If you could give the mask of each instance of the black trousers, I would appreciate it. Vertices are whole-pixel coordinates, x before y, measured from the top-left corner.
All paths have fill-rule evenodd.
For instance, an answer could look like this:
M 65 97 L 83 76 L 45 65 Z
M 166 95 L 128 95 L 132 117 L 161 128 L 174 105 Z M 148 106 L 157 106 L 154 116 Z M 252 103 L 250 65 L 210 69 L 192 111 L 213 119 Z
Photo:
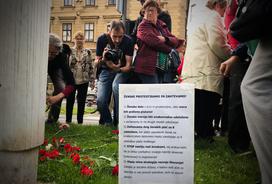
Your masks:
M 228 120 L 229 124 L 228 129 L 228 142 L 231 147 L 234 151 L 245 150 L 249 148 L 250 142 L 250 138 L 248 130 L 246 121 L 242 102 L 241 91 L 240 89 L 241 83 L 249 65 L 249 63 L 247 62 L 238 62 L 233 65 L 231 73 L 230 82 L 230 88 L 229 109 L 229 116 Z
M 75 90 L 67 97 L 66 112 L 66 122 L 70 123 L 72 121 L 73 105 L 74 107 L 75 98 L 75 94 L 77 90 L 77 102 L 78 106 L 77 113 L 77 120 L 78 124 L 82 124 L 83 122 L 83 117 L 85 108 L 85 104 L 86 100 L 88 87 L 89 83 L 83 83 L 85 84 L 75 85 Z
M 62 100 L 54 104 L 50 107 L 50 112 L 49 110 L 48 116 L 47 123 L 56 123 L 58 121 L 61 107 Z
M 217 110 L 220 99 L 220 95 L 214 92 L 203 90 L 196 89 L 195 92 L 195 130 L 199 138 L 211 138 L 214 134 L 212 122 L 215 117 L 216 110 Z
M 56 123 L 58 121 L 61 108 L 62 99 L 61 101 L 60 99 L 60 101 L 52 105 L 51 104 L 50 110 L 48 114 L 48 119 L 45 121 L 48 123 Z M 53 95 L 54 96 L 58 94 L 63 91 L 64 87 L 65 89 L 65 84 L 63 80 L 60 78 L 54 78 L 52 81 L 54 86 L 54 90 Z
M 224 85 L 222 105 L 222 109 L 221 126 L 221 130 L 222 132 L 226 132 L 228 128 L 228 124 L 229 110 L 229 104 L 230 88 L 230 79 L 228 78 L 224 78 Z

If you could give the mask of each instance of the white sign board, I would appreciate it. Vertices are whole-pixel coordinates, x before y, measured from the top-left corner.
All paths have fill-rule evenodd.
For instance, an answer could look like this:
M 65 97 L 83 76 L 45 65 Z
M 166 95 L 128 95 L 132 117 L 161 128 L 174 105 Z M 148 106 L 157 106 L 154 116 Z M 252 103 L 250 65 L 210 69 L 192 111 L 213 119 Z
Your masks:
M 119 184 L 193 184 L 194 170 L 194 86 L 189 84 L 135 84 L 131 85 L 125 84 L 119 85 L 119 101 L 120 99 L 119 111 Z

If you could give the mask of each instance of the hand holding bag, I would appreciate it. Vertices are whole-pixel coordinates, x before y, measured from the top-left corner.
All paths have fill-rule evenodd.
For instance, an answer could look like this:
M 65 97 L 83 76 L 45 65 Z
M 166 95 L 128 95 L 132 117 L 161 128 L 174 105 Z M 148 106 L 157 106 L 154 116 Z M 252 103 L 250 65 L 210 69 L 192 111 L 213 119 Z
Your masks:
M 272 19 L 272 1 L 270 0 L 240 0 L 239 5 L 236 16 L 230 27 L 230 34 L 240 42 L 245 42 L 250 40 L 259 39 L 267 36 L 272 35 L 272 29 L 270 23 L 271 25 Z

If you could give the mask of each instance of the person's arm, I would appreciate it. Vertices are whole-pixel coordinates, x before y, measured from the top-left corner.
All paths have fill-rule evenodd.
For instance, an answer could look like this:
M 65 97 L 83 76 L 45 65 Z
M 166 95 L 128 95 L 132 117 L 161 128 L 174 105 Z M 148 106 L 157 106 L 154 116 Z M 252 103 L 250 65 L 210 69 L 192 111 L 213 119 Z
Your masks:
M 234 63 L 241 61 L 239 60 L 241 59 L 237 56 L 231 56 L 231 57 L 222 63 L 221 62 L 220 69 L 221 74 L 225 75 L 223 76 L 228 76 Z
M 106 45 L 106 38 L 104 33 L 103 35 L 99 36 L 97 40 L 96 49 L 96 56 L 94 64 L 95 67 L 99 67 L 102 64 L 103 60 L 102 61 L 104 52 Z
M 131 39 L 127 39 L 126 47 L 123 53 L 124 53 L 125 58 L 126 62 L 125 66 L 124 66 L 120 68 L 120 72 L 129 72 L 131 71 L 132 61 L 134 49 L 133 48 L 133 43 Z
M 64 90 L 61 92 L 65 95 L 63 96 L 66 97 L 70 95 L 73 91 L 74 89 L 75 81 L 73 75 L 73 74 L 70 69 L 68 65 L 64 63 L 66 63 L 65 61 L 61 63 L 61 69 L 63 73 L 64 79 L 66 84 Z
M 215 16 L 216 15 L 211 15 L 210 19 L 204 25 L 204 29 L 207 41 L 207 43 L 214 54 L 216 55 L 223 60 L 225 60 L 229 58 L 231 54 L 231 48 L 229 44 L 227 44 L 227 38 L 226 36 L 227 34 L 225 29 L 221 18 L 219 15 Z
M 164 37 L 164 42 L 168 45 L 173 48 L 177 48 L 186 44 L 184 43 L 187 42 L 183 39 L 180 39 L 176 37 L 176 36 L 172 34 L 164 23 L 162 23 L 162 27 L 163 31 L 164 32 L 162 36 Z
M 88 72 L 90 79 L 90 86 L 93 90 L 95 86 L 95 74 L 94 65 L 92 57 L 92 53 L 91 50 L 87 49 L 87 51 L 88 55 L 87 58 L 88 68 L 89 66 L 88 71 L 90 72 Z
M 68 96 L 73 92 L 75 83 L 74 79 L 73 74 L 70 69 L 68 65 L 67 66 L 66 57 L 61 55 L 60 60 L 56 61 L 59 62 L 60 62 L 60 68 L 62 71 L 64 79 L 66 84 L 64 90 L 56 95 L 48 97 L 47 98 L 47 103 L 50 105 L 54 104 L 58 102 L 63 99 L 63 98 Z
M 110 60 L 106 60 L 104 56 L 103 58 L 104 63 L 105 61 L 106 66 L 115 72 L 120 72 L 120 66 L 121 66 L 120 62 L 117 64 L 113 64 L 115 63 Z
M 234 63 L 247 60 L 249 58 L 250 58 L 247 53 L 248 48 L 246 44 L 244 43 L 240 43 L 234 51 L 233 49 L 233 51 L 230 58 L 223 62 L 220 66 L 220 72 L 225 76 L 229 75 L 229 74 Z
M 60 93 L 54 96 L 49 96 L 49 98 L 48 96 L 46 100 L 48 105 L 52 105 L 58 102 L 64 98 L 65 96 L 63 92 Z
M 141 41 L 142 42 L 151 48 L 157 51 L 163 52 L 166 53 L 170 53 L 170 52 L 172 48 L 168 45 L 166 44 L 164 40 L 161 40 L 159 36 L 155 34 L 153 26 L 152 27 L 151 23 L 147 23 L 143 21 L 139 26 L 138 29 L 137 36 Z

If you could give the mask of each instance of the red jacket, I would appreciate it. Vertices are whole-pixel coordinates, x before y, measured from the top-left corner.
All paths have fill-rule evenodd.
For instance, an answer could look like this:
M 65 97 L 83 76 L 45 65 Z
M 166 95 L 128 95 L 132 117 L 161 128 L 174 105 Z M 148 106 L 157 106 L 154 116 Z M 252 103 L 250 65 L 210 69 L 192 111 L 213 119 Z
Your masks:
M 171 49 L 179 47 L 183 42 L 183 40 L 181 40 L 172 35 L 168 29 L 166 24 L 163 22 L 159 20 L 157 20 L 157 24 L 155 25 L 151 22 L 145 19 L 143 19 L 138 28 L 137 35 L 139 48 L 135 59 L 135 72 L 140 73 L 142 73 L 148 75 L 154 75 L 155 73 L 155 68 L 157 60 L 157 53 L 159 52 L 170 53 Z M 167 41 L 165 42 L 160 41 L 160 39 L 156 36 L 162 36 L 160 35 L 165 36 Z
M 238 9 L 238 4 L 236 0 L 232 0 L 231 5 L 227 7 L 225 14 L 225 26 L 228 31 L 228 36 L 227 34 L 228 42 L 231 46 L 232 49 L 234 49 L 238 46 L 239 42 L 234 38 L 232 36 L 229 31 L 230 24 L 231 24 L 236 15 L 237 7 Z

